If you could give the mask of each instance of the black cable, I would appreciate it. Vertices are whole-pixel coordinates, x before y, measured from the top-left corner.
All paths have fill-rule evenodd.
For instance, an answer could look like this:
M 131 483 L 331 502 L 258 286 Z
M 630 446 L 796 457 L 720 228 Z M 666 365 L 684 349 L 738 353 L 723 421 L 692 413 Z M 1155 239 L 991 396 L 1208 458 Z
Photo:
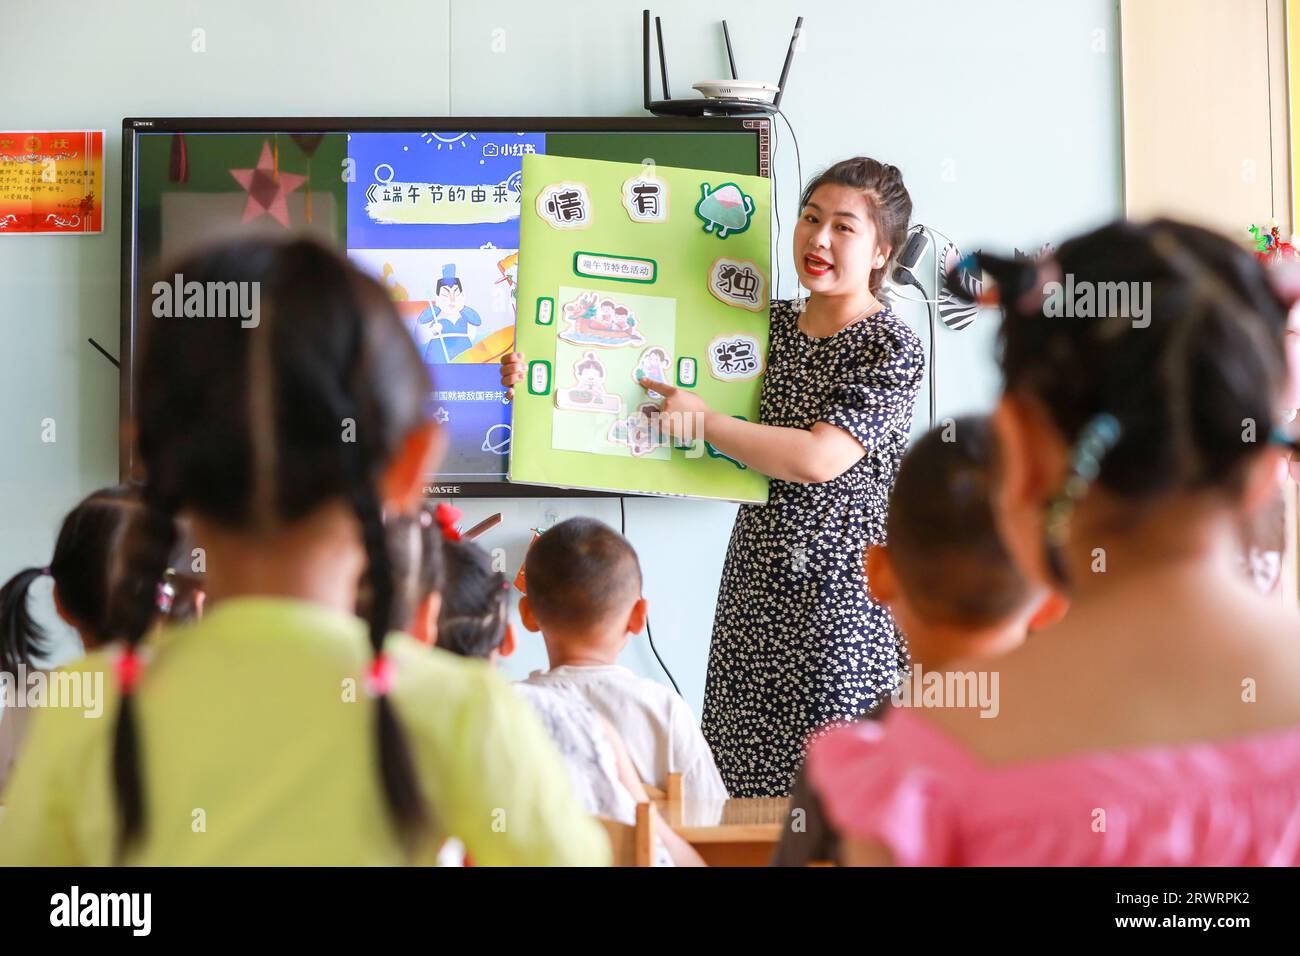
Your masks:
M 785 122 L 790 132 L 795 147 L 797 175 L 800 189 L 803 189 L 803 181 L 800 150 L 796 134 L 791 123 L 786 115 L 783 111 L 778 109 L 777 113 Z
M 929 425 L 932 430 L 935 424 L 936 410 L 936 402 L 935 389 L 936 385 L 935 360 L 936 316 L 937 304 L 927 300 L 927 309 L 929 321 L 929 361 L 928 365 L 929 379 L 928 387 L 929 395 Z
M 934 427 L 936 415 L 936 395 L 935 390 L 937 378 L 935 370 L 936 328 L 937 298 L 933 300 L 929 299 L 923 286 L 911 270 L 904 270 L 911 279 L 910 286 L 916 288 L 921 296 L 920 300 L 898 295 L 897 301 L 923 302 L 927 306 L 928 329 L 928 359 L 926 364 L 929 424 L 930 429 Z M 891 304 L 895 297 L 890 295 Z
M 646 631 L 651 650 L 679 697 L 683 696 L 671 672 L 665 664 L 654 643 L 648 610 L 646 620 Z M 626 522 L 625 497 L 619 496 L 620 508 L 620 532 L 626 539 Z
M 115 358 L 101 345 L 91 336 L 87 341 L 99 352 L 116 368 L 120 369 L 120 364 L 119 360 Z

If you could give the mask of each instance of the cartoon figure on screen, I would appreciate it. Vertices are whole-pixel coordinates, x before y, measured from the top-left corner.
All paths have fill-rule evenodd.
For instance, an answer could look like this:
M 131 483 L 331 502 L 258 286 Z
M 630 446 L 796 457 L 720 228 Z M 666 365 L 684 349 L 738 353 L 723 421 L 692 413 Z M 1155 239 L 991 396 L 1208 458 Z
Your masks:
M 417 319 L 417 342 L 427 340 L 424 350 L 425 362 L 431 364 L 448 364 L 472 345 L 470 326 L 480 326 L 482 321 L 478 313 L 465 305 L 465 294 L 454 264 L 446 264 L 436 286 L 436 304 L 432 301 Z
M 385 262 L 383 266 L 382 278 L 391 295 L 395 301 L 407 301 L 409 297 L 407 290 L 401 283 L 397 281 L 396 273 L 391 263 Z
M 636 327 L 638 322 L 631 310 L 595 293 L 584 293 L 564 306 L 564 317 L 568 327 L 559 334 L 559 338 L 577 345 L 594 345 L 611 348 L 629 345 L 635 346 L 644 344 L 644 338 Z
M 518 253 L 516 252 L 498 261 L 497 266 L 498 270 L 501 274 L 501 278 L 497 280 L 497 284 L 505 283 L 510 294 L 512 312 L 516 311 L 516 292 L 518 276 Z

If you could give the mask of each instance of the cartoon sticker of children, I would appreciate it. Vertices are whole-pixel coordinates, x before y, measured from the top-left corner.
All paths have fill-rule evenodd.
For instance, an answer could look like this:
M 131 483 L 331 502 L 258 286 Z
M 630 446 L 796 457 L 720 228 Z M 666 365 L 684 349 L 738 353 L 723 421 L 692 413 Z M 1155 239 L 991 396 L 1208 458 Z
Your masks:
M 599 402 L 605 393 L 604 386 L 605 370 L 592 351 L 587 351 L 574 367 L 577 380 L 577 385 L 568 391 L 569 400 L 575 402 Z
M 614 348 L 623 346 L 644 344 L 644 337 L 636 330 L 637 322 L 632 311 L 608 298 L 603 298 L 593 293 L 583 293 L 563 307 L 565 318 L 572 326 L 559 334 L 560 338 L 575 344 L 591 344 Z
M 615 323 L 616 307 L 614 302 L 609 299 L 604 299 L 599 304 L 596 316 L 590 320 L 591 327 L 602 331 L 613 330 L 617 328 Z
M 482 321 L 478 313 L 465 305 L 465 294 L 454 264 L 445 264 L 436 286 L 436 304 L 432 302 L 417 318 L 417 344 L 424 338 L 428 338 L 424 348 L 424 361 L 430 364 L 448 364 L 473 344 L 469 326 L 480 326 Z
M 634 456 L 639 457 L 651 451 L 656 447 L 666 443 L 660 433 L 656 419 L 659 409 L 657 405 L 647 403 L 640 406 L 635 415 L 628 419 L 628 444 Z
M 635 374 L 636 379 L 646 379 L 668 383 L 667 371 L 670 361 L 667 351 L 660 347 L 653 347 L 646 350 L 640 358 Z
M 559 389 L 556 393 L 556 406 L 562 409 L 603 413 L 617 415 L 622 409 L 622 400 L 620 396 L 606 391 L 605 382 L 607 375 L 606 369 L 593 351 L 587 350 L 573 366 L 576 382 L 572 387 Z
M 668 382 L 668 352 L 655 345 L 654 349 L 646 349 L 641 356 L 641 363 L 637 365 L 637 372 L 641 372 L 639 378 L 650 378 L 650 380 Z

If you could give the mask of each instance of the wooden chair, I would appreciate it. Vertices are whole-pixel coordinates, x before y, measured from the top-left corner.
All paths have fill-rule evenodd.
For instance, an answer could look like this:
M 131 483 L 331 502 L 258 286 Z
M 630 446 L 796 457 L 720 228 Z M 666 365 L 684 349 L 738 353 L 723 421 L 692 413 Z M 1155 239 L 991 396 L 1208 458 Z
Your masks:
M 632 825 L 602 817 L 596 818 L 605 830 L 610 842 L 613 857 L 612 865 L 618 867 L 653 867 L 655 836 L 654 819 L 650 802 L 636 805 L 636 823 Z
M 679 772 L 667 774 L 666 789 L 662 790 L 650 784 L 642 784 L 651 800 L 678 802 L 679 804 L 683 799 L 683 775 Z

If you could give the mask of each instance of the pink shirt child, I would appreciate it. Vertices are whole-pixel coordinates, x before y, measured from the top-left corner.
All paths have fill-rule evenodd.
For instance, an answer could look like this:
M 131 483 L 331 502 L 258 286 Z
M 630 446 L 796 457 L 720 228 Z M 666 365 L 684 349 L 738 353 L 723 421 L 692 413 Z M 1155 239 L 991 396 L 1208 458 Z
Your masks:
M 814 742 L 808 761 L 809 774 L 828 816 L 845 839 L 875 840 L 888 846 L 898 865 L 999 866 L 1203 866 L 1300 866 L 1300 727 L 1211 742 L 1083 753 L 1023 764 L 985 765 L 932 723 L 912 711 L 897 708 L 883 721 L 866 721 L 837 729 Z

